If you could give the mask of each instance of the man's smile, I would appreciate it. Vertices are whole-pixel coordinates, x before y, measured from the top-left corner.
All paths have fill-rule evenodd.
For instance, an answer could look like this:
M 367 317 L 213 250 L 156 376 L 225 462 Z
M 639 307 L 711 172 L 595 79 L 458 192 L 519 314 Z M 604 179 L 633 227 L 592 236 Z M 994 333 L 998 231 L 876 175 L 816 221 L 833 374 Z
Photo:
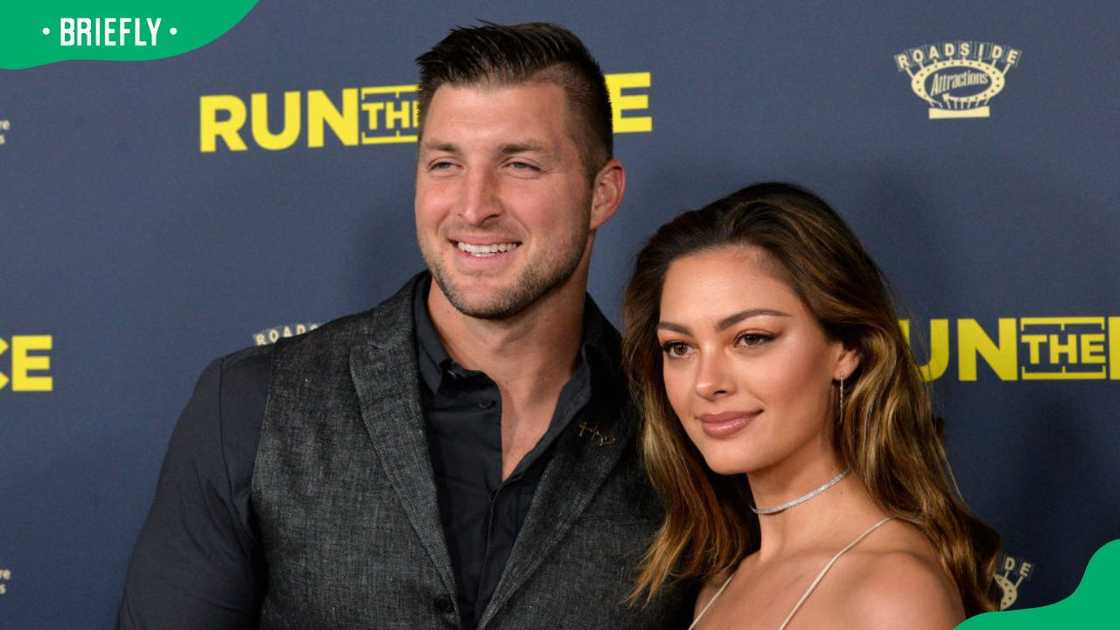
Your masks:
M 521 245 L 517 242 L 505 242 L 486 244 L 473 244 L 462 241 L 456 241 L 456 246 L 460 251 L 476 257 L 487 257 L 505 253 L 512 251 Z

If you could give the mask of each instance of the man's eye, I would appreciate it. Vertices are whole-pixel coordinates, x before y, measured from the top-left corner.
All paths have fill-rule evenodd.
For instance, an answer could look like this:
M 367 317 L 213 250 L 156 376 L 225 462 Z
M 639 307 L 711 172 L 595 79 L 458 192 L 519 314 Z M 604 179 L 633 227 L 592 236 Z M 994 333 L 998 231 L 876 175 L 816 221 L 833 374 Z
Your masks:
M 444 171 L 449 169 L 455 165 L 449 161 L 438 161 L 430 164 L 428 169 L 431 171 Z
M 534 165 L 524 162 L 519 161 L 509 162 L 509 165 L 512 169 L 520 171 L 540 171 L 540 168 Z
M 662 345 L 662 350 L 664 354 L 671 358 L 681 358 L 686 356 L 689 350 L 688 345 L 680 342 L 668 342 Z

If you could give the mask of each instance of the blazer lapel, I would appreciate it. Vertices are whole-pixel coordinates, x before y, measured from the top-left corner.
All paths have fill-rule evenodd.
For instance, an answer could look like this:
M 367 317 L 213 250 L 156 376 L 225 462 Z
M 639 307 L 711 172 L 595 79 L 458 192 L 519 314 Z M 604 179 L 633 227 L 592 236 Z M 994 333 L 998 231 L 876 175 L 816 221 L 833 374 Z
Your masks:
M 386 331 L 372 342 L 356 344 L 350 350 L 350 371 L 359 399 L 362 419 L 389 480 L 392 484 L 408 518 L 438 571 L 449 594 L 454 598 L 456 591 L 450 560 L 440 523 L 436 489 L 425 435 L 423 415 L 420 403 L 419 378 L 411 312 L 413 291 L 405 290 L 379 308 L 380 321 L 373 321 L 372 331 Z
M 635 431 L 634 425 L 617 406 L 611 405 L 600 416 L 594 412 L 599 405 L 591 405 L 592 413 L 578 415 L 557 442 L 553 456 L 541 478 L 524 523 L 513 547 L 504 572 L 477 627 L 484 628 L 510 598 L 522 587 L 548 556 L 553 547 L 563 539 L 612 471 L 630 442 Z

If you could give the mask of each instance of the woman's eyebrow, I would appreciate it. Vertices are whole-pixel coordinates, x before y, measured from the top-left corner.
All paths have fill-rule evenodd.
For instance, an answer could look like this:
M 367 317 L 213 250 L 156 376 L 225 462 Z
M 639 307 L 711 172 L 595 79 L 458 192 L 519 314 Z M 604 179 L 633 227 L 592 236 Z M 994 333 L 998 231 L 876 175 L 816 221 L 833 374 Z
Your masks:
M 720 320 L 717 324 L 717 330 L 721 331 L 746 319 L 759 316 L 791 317 L 792 316 L 784 312 L 772 309 L 760 308 L 744 310 L 733 314 Z M 681 334 L 691 335 L 691 331 L 686 326 L 668 321 L 660 321 L 657 326 L 658 329 L 662 329 L 680 333 Z
M 761 308 L 744 310 L 729 316 L 721 320 L 717 324 L 717 330 L 721 331 L 729 327 L 746 319 L 759 316 L 791 317 L 790 315 L 784 312 L 772 309 Z

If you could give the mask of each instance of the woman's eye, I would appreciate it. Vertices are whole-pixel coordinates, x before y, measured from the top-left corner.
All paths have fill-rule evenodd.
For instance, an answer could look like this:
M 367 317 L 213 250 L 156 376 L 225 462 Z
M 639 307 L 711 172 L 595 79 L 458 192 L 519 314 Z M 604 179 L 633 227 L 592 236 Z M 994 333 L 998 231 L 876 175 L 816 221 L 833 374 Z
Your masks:
M 664 354 L 671 358 L 680 358 L 686 356 L 689 349 L 686 344 L 679 342 L 668 342 L 662 345 L 662 350 Z
M 755 333 L 742 333 L 736 340 L 736 344 L 752 347 L 762 345 L 770 341 L 773 337 L 767 334 Z

